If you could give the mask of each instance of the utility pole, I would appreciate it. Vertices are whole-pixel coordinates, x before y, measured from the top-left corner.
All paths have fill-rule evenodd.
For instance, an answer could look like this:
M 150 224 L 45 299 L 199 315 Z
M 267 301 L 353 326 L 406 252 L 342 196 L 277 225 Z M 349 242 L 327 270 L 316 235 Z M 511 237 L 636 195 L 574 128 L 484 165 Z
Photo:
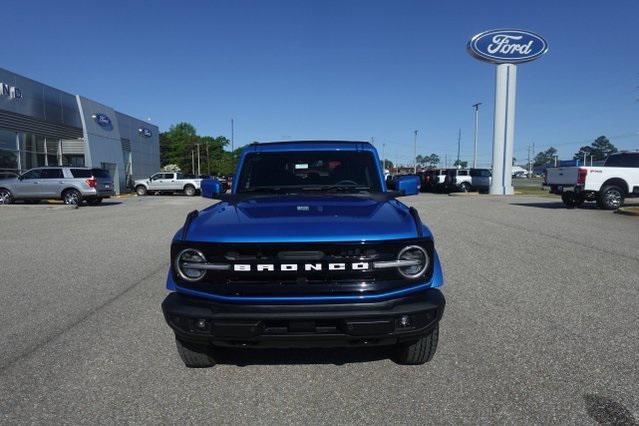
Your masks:
M 192 174 L 195 174 L 195 158 L 194 151 L 192 148 L 191 152 L 192 156 Z
M 457 158 L 457 165 L 459 168 L 460 164 L 460 156 L 461 138 L 461 129 L 459 129 L 458 136 L 458 141 Z
M 200 143 L 198 143 L 196 144 L 197 148 L 197 169 L 198 171 L 197 176 L 200 176 L 201 174 L 201 164 L 200 147 Z
M 207 170 L 207 175 L 211 175 L 210 163 L 209 148 L 209 143 L 207 143 L 206 146 L 206 152 Z
M 528 178 L 530 179 L 532 175 L 532 169 L 531 152 L 531 146 L 532 145 L 528 144 Z
M 477 103 L 472 106 L 475 108 L 475 117 L 474 138 L 473 146 L 474 144 L 473 155 L 473 168 L 477 168 L 477 156 L 478 142 L 479 120 L 479 106 L 483 104 L 481 103 Z
M 583 157 L 583 165 L 585 166 L 587 165 L 586 160 L 587 162 L 587 154 L 588 153 L 584 152 Z
M 232 117 L 231 122 L 231 151 L 234 151 L 234 120 Z
M 449 155 L 445 154 L 445 168 L 448 168 L 448 156 Z
M 383 166 L 383 171 L 385 174 L 386 166 L 385 149 L 385 143 L 382 144 L 382 148 Z
M 414 130 L 414 153 L 413 157 L 414 163 L 414 174 L 418 173 L 417 172 L 417 138 L 418 130 Z

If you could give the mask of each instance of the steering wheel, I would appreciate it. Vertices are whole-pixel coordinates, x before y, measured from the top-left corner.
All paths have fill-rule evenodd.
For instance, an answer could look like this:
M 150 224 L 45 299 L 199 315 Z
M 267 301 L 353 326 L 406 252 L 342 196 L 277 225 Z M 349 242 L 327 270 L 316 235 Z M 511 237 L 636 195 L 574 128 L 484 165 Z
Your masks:
M 351 180 L 343 180 L 336 183 L 335 186 L 348 185 L 358 186 L 359 185 L 358 183 Z

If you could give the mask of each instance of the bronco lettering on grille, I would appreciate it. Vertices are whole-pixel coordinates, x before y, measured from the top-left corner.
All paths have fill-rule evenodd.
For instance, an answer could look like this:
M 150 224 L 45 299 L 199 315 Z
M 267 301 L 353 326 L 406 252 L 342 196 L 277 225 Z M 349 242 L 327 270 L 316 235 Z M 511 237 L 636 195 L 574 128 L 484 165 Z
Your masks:
M 258 264 L 254 265 L 250 264 L 233 264 L 233 271 L 240 272 L 273 272 L 277 270 L 282 272 L 313 271 L 322 271 L 325 267 L 330 271 L 344 271 L 348 270 L 353 271 L 365 271 L 370 269 L 370 265 L 369 262 L 358 262 L 354 263 L 329 263 L 325 265 L 321 263 L 316 263 L 300 264 L 290 263 L 275 265 L 277 264 Z

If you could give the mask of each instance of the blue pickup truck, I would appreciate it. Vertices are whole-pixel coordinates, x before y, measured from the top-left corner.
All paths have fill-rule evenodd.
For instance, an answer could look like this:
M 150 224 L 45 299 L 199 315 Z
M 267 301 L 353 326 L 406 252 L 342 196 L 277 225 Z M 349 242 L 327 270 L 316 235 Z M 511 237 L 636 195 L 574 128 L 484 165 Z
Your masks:
M 215 364 L 215 353 L 220 348 L 393 346 L 393 360 L 401 364 L 422 364 L 433 358 L 438 342 L 439 322 L 443 315 L 445 300 L 439 288 L 443 285 L 443 275 L 431 232 L 422 222 L 416 210 L 396 200 L 403 195 L 415 195 L 419 190 L 417 176 L 402 176 L 396 180 L 393 191 L 387 190 L 376 149 L 367 142 L 306 141 L 251 144 L 242 151 L 230 194 L 222 193 L 220 183 L 213 179 L 202 181 L 202 196 L 221 200 L 203 211 L 192 211 L 172 241 L 171 264 L 167 279 L 168 296 L 161 305 L 165 318 L 175 335 L 178 352 L 186 367 L 207 367 Z

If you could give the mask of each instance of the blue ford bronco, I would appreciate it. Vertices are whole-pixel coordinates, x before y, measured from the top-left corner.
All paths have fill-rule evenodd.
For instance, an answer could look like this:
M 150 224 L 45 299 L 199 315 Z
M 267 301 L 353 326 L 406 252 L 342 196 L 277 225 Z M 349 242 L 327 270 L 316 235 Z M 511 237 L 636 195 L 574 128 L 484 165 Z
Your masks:
M 222 194 L 220 182 L 212 179 L 202 181 L 202 196 L 222 200 L 201 211 L 191 212 L 171 243 L 171 265 L 167 279 L 168 295 L 162 304 L 165 319 L 175 334 L 178 353 L 187 367 L 207 367 L 215 364 L 215 353 L 219 348 L 392 346 L 394 360 L 401 364 L 422 364 L 433 358 L 438 342 L 438 327 L 446 302 L 439 288 L 443 283 L 442 271 L 431 233 L 421 220 L 416 210 L 396 200 L 399 196 L 416 194 L 419 189 L 416 176 L 404 176 L 394 180 L 394 191 L 387 190 L 376 149 L 367 142 L 304 141 L 250 144 L 242 151 L 230 194 Z

